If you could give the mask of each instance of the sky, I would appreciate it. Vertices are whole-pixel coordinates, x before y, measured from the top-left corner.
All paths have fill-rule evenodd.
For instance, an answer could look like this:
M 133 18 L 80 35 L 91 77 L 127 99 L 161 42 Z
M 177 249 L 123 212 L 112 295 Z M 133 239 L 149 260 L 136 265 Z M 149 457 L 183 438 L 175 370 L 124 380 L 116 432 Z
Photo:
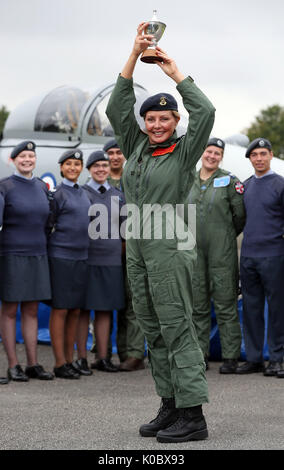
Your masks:
M 146 0 L 142 1 L 128 0 L 0 0 L 0 39 L 1 43 L 0 78 L 0 108 L 3 104 L 11 111 L 24 101 L 62 85 L 74 85 L 86 89 L 95 89 L 107 84 L 114 83 L 129 55 L 135 38 L 137 25 L 152 18 L 153 9 L 157 9 L 159 19 L 167 25 L 159 44 L 176 62 L 181 72 L 194 78 L 195 82 L 213 103 L 216 109 L 216 116 L 212 135 L 223 138 L 240 132 L 249 127 L 261 110 L 275 104 L 284 105 L 284 0 L 204 0 L 199 2 L 190 0 Z M 152 94 L 163 92 L 171 93 L 182 103 L 173 81 L 156 66 L 138 61 L 133 79 Z

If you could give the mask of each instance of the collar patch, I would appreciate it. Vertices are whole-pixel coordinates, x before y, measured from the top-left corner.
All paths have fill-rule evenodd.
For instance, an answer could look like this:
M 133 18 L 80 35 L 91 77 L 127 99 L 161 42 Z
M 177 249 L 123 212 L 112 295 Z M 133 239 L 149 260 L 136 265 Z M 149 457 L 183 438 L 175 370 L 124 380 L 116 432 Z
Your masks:
M 173 152 L 176 146 L 176 143 L 175 143 L 169 147 L 165 148 L 157 148 L 152 154 L 152 156 L 161 156 L 166 154 L 171 153 Z

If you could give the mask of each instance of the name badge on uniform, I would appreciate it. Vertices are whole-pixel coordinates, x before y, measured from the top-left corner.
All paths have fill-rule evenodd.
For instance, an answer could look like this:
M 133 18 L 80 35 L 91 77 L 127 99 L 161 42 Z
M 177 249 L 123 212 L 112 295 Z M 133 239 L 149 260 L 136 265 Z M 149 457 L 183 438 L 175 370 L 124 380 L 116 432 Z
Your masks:
M 217 178 L 214 179 L 213 187 L 215 188 L 224 187 L 228 186 L 230 183 L 230 176 L 228 175 L 226 176 L 225 176 Z

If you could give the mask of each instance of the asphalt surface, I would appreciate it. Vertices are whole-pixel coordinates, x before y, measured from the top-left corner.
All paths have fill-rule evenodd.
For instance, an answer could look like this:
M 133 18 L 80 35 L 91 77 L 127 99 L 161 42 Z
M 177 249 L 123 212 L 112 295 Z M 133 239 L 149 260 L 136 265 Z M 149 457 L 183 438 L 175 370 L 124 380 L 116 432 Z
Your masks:
M 224 450 L 284 450 L 284 380 L 273 377 L 264 377 L 261 373 L 244 376 L 234 375 L 219 375 L 218 370 L 220 363 L 210 361 L 210 369 L 206 372 L 209 386 L 210 402 L 203 407 L 209 430 L 209 438 L 203 441 L 174 444 L 162 444 L 157 442 L 155 438 L 142 438 L 138 432 L 139 426 L 155 417 L 161 400 L 157 397 L 149 368 L 141 371 L 131 372 L 108 373 L 96 371 L 92 376 L 71 381 L 59 379 L 47 382 L 32 379 L 27 383 L 11 382 L 7 385 L 0 385 L 0 419 L 1 425 L 0 450 L 140 450 L 149 451 Z M 53 359 L 51 347 L 46 345 L 38 345 L 39 362 L 48 370 L 53 370 Z M 0 342 L 0 376 L 6 376 L 7 363 L 2 344 Z M 19 344 L 17 348 L 21 365 L 25 365 L 24 346 Z M 89 353 L 89 361 L 93 361 L 93 354 Z M 118 362 L 115 355 L 114 362 Z

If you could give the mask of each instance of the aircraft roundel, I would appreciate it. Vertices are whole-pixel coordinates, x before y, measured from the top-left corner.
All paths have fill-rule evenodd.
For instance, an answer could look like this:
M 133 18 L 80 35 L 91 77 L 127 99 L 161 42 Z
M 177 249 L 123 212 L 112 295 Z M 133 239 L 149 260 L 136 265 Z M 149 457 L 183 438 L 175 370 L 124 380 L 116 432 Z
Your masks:
M 52 173 L 44 173 L 40 178 L 45 182 L 49 190 L 52 191 L 55 189 L 56 185 L 56 179 Z

